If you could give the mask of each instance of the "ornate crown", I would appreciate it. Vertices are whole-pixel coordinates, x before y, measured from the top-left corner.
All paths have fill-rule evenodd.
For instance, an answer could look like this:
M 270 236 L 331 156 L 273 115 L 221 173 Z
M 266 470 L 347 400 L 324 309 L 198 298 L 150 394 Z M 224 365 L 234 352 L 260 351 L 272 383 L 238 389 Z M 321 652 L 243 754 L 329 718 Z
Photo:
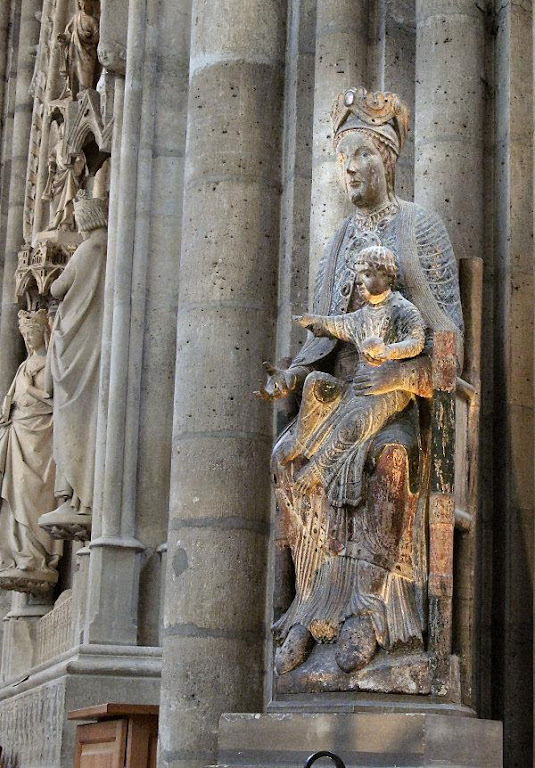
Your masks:
M 107 206 L 104 200 L 97 198 L 89 198 L 85 190 L 80 190 L 74 202 L 74 209 L 77 225 L 79 230 L 91 231 L 91 230 L 107 226 Z
M 347 89 L 339 95 L 333 107 L 331 115 L 335 145 L 345 131 L 356 130 L 367 130 L 377 133 L 386 144 L 399 156 L 408 131 L 410 115 L 407 107 L 396 94 L 388 92 L 374 92 L 368 91 L 363 87 Z
M 48 330 L 49 328 L 49 319 L 47 309 L 40 309 L 33 312 L 23 310 L 19 310 L 18 315 L 18 323 L 21 330 L 26 327 L 39 327 Z

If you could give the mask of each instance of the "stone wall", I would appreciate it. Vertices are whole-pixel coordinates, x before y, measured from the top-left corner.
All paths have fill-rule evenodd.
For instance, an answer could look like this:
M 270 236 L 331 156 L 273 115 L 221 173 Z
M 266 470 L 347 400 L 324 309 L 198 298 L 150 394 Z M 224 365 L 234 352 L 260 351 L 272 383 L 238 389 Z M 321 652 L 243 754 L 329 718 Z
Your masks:
M 161 768 L 192 768 L 216 761 L 218 719 L 223 712 L 260 711 L 272 700 L 272 641 L 268 626 L 287 606 L 293 583 L 289 555 L 269 542 L 274 528 L 269 462 L 271 440 L 293 416 L 292 404 L 266 405 L 253 397 L 263 373 L 261 364 L 293 356 L 305 339 L 291 317 L 307 309 L 322 249 L 348 209 L 339 189 L 328 112 L 342 88 L 359 85 L 398 92 L 412 110 L 412 123 L 397 175 L 397 193 L 437 211 L 446 223 L 458 257 L 479 256 L 484 260 L 482 388 L 478 523 L 469 534 L 456 533 L 455 649 L 460 650 L 466 702 L 479 716 L 503 720 L 507 768 L 528 765 L 532 739 L 533 415 L 533 22 L 530 2 L 447 0 L 100 0 L 100 79 L 94 100 L 107 127 L 108 174 L 90 184 L 109 193 L 109 226 L 100 379 L 92 540 L 82 549 L 65 547 L 57 589 L 43 599 L 0 598 L 5 627 L 0 715 L 0 740 L 11 762 L 25 768 L 71 765 L 72 728 L 64 728 L 65 710 L 111 697 L 158 703 L 160 645 L 163 649 L 160 750 Z M 24 358 L 14 299 L 16 259 L 21 247 L 36 248 L 48 150 L 41 132 L 46 111 L 58 94 L 47 93 L 45 73 L 55 66 L 51 37 L 77 9 L 74 0 L 3 0 L 0 11 L 0 400 Z M 70 689 L 65 689 L 62 663 L 75 664 Z M 46 722 L 54 724 L 41 739 L 29 739 Z M 97 649 L 91 664 L 79 647 Z M 73 595 L 55 604 L 66 589 Z

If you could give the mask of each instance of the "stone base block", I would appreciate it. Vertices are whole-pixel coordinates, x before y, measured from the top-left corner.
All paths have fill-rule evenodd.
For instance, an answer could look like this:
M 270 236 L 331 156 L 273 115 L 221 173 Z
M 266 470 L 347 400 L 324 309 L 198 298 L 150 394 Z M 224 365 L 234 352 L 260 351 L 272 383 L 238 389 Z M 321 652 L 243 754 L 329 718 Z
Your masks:
M 91 532 L 92 516 L 86 513 L 82 514 L 75 511 L 68 500 L 56 509 L 44 514 L 39 517 L 38 522 L 39 526 L 49 534 L 53 539 L 64 540 L 89 541 L 91 538 Z
M 145 704 L 159 704 L 161 653 L 160 648 L 152 648 L 87 645 L 73 649 L 47 664 L 35 667 L 21 679 L 10 679 L 0 690 L 0 743 L 3 749 L 2 756 L 6 766 L 19 766 L 23 768 L 67 768 L 74 765 L 74 742 L 76 723 L 67 720 L 66 715 L 71 710 L 106 702 Z
M 372 662 L 362 669 L 351 673 L 345 673 L 338 666 L 335 660 L 335 646 L 326 644 L 318 644 L 304 663 L 292 671 L 284 674 L 277 678 L 277 690 L 279 694 L 314 693 L 349 691 L 387 692 L 398 694 L 423 695 L 430 694 L 432 685 L 430 662 L 428 655 L 424 653 L 390 654 L 382 651 L 376 655 Z
M 25 571 L 15 568 L 3 570 L 0 574 L 0 589 L 41 596 L 48 594 L 52 588 L 58 581 L 58 573 L 52 570 L 47 572 L 41 571 Z
M 502 726 L 500 722 L 479 720 L 475 718 L 430 714 L 394 714 L 385 712 L 376 714 L 224 714 L 220 721 L 219 744 L 219 768 L 300 768 L 312 753 L 326 749 L 340 756 L 348 768 L 366 767 L 371 768 L 502 768 Z M 325 766 L 333 764 L 325 760 L 316 764 Z

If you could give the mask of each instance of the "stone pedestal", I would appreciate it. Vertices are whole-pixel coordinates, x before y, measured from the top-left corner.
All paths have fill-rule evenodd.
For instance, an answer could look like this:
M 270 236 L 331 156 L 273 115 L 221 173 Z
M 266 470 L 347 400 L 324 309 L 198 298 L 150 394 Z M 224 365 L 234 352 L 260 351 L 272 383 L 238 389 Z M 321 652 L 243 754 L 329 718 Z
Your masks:
M 224 714 L 220 721 L 219 752 L 219 766 L 277 768 L 281 766 L 300 767 L 312 753 L 322 750 L 328 750 L 340 756 L 348 768 L 359 766 L 390 768 L 409 768 L 439 766 L 457 768 L 502 768 L 502 725 L 498 722 L 443 714 L 401 713 L 383 713 L 322 714 Z
M 25 768 L 61 768 L 74 765 L 75 730 L 76 724 L 67 720 L 67 713 L 71 710 L 94 706 L 110 700 L 132 704 L 157 705 L 159 698 L 161 659 L 161 650 L 156 647 L 121 646 L 92 644 L 79 646 L 30 669 L 30 662 L 26 663 L 24 677 L 6 679 L 0 688 L 0 739 L 3 749 L 2 755 L 5 765 L 19 765 Z

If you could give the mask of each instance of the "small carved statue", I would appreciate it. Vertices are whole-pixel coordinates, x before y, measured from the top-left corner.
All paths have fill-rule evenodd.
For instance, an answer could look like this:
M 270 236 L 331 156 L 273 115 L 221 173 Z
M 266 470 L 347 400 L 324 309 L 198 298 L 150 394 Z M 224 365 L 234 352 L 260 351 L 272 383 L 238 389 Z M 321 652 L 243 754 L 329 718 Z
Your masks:
M 290 547 L 295 571 L 295 598 L 275 624 L 277 688 L 282 693 L 360 690 L 429 694 L 431 664 L 426 645 L 428 634 L 428 520 L 430 461 L 429 433 L 434 333 L 447 334 L 456 344 L 458 366 L 463 360 L 463 324 L 456 262 L 446 229 L 437 215 L 395 195 L 395 167 L 408 131 L 409 112 L 397 95 L 351 87 L 338 97 L 332 113 L 334 143 L 344 190 L 356 210 L 339 225 L 319 264 L 312 315 L 304 315 L 301 324 L 314 330 L 292 362 L 268 367 L 271 375 L 259 394 L 270 401 L 294 393 L 301 399 L 298 416 L 277 439 L 271 456 L 282 543 Z
M 64 32 L 58 35 L 58 42 L 64 48 L 65 74 L 71 97 L 75 100 L 81 92 L 88 89 L 95 88 L 98 77 L 98 65 L 97 50 L 99 39 L 99 24 L 97 0 L 78 0 L 78 10 L 73 16 L 67 25 Z
M 45 387 L 45 367 L 48 341 L 50 335 L 47 311 L 43 309 L 34 312 L 19 311 L 19 327 L 29 355 L 19 368 L 4 401 L 0 415 L 0 479 L 1 497 L 0 520 L 0 588 L 40 594 L 55 584 L 58 577 L 56 568 L 61 551 L 59 543 L 52 540 L 38 525 L 38 517 L 53 503 L 54 493 L 55 465 L 52 456 L 53 412 L 51 394 Z
M 50 201 L 50 222 L 47 228 L 49 232 L 53 230 L 75 231 L 74 214 L 74 201 L 87 175 L 86 157 L 83 152 L 74 155 L 66 154 L 64 144 L 64 124 L 54 122 L 52 126 L 57 126 L 56 133 L 56 139 L 48 161 L 48 178 L 42 197 L 43 201 Z
M 51 285 L 51 295 L 60 301 L 54 320 L 48 356 L 48 371 L 54 387 L 54 457 L 57 468 L 55 495 L 61 505 L 55 510 L 40 517 L 40 525 L 57 538 L 89 538 L 93 497 L 93 484 L 101 342 L 104 305 L 104 289 L 107 243 L 107 215 L 105 202 L 97 198 L 89 199 L 81 192 L 74 204 L 77 226 L 84 240 L 74 253 L 62 274 Z

